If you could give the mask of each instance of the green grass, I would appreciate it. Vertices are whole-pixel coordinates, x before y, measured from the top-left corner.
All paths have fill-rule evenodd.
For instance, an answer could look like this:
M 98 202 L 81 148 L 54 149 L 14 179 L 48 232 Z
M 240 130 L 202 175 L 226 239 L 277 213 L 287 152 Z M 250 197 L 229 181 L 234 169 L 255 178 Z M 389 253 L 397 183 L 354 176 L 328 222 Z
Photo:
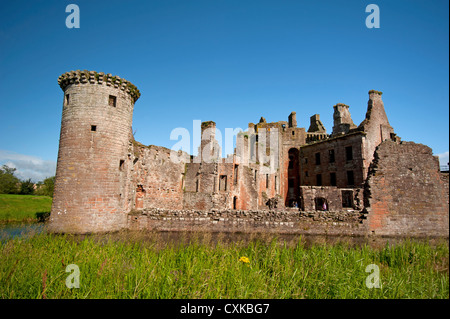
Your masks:
M 352 247 L 348 244 L 316 244 L 306 247 L 301 240 L 287 243 L 279 239 L 226 242 L 209 240 L 207 234 L 191 242 L 167 242 L 158 234 L 130 239 L 131 233 L 126 232 L 114 236 L 89 236 L 82 238 L 77 236 L 40 234 L 27 238 L 9 239 L 0 246 L 0 298 L 212 298 L 277 298 L 444 298 L 449 299 L 449 249 L 446 241 L 433 245 L 423 242 L 406 241 L 399 244 L 375 248 L 365 245 Z M 76 264 L 80 270 L 80 288 L 67 289 L 65 282 L 68 275 L 65 271 L 68 264 Z M 381 288 L 366 288 L 366 277 L 370 274 L 364 271 L 369 263 L 379 266 Z M 238 261 L 242 256 L 248 257 L 250 264 Z
M 0 194 L 0 222 L 33 221 L 39 220 L 44 216 L 49 214 L 51 210 L 52 198 L 47 196 L 23 195 Z

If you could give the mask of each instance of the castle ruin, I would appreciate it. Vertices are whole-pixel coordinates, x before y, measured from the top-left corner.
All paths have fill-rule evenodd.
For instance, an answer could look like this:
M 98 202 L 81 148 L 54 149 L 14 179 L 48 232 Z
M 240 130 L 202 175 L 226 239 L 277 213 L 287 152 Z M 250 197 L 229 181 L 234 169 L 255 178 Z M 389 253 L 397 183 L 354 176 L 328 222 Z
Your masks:
M 309 129 L 298 127 L 295 111 L 288 116 L 288 120 L 269 123 L 262 117 L 258 123 L 249 123 L 248 130 L 237 135 L 235 152 L 223 159 L 215 137 L 215 123 L 211 121 L 201 123 L 202 140 L 197 156 L 152 145 L 146 146 L 134 140 L 132 129 L 133 108 L 140 95 L 139 90 L 131 83 L 117 76 L 91 71 L 71 71 L 60 76 L 58 82 L 63 91 L 63 108 L 54 197 L 50 220 L 50 231 L 72 233 L 106 232 L 127 229 L 238 231 L 267 231 L 297 233 L 348 234 L 352 235 L 449 236 L 448 179 L 439 172 L 439 162 L 429 147 L 411 142 L 402 142 L 389 123 L 380 91 L 370 90 L 366 118 L 358 125 L 353 123 L 348 105 L 339 103 L 334 106 L 332 133 L 328 134 L 318 114 L 311 115 Z

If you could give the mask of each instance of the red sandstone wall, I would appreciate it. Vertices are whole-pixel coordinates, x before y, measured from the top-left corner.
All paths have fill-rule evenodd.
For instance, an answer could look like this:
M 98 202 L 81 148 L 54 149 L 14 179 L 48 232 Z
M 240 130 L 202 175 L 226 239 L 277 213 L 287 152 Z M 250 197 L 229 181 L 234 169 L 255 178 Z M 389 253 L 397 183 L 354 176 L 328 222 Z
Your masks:
M 322 179 L 322 186 L 331 186 L 330 173 L 334 172 L 336 175 L 336 186 L 340 188 L 350 187 L 347 183 L 347 171 L 353 171 L 354 177 L 354 187 L 361 187 L 364 181 L 366 169 L 363 159 L 364 153 L 364 143 L 365 135 L 362 133 L 355 133 L 344 136 L 310 144 L 300 147 L 301 184 L 305 186 L 318 186 L 316 182 L 316 175 L 321 173 Z M 353 155 L 353 159 L 348 161 L 346 158 L 346 147 L 352 146 Z M 334 150 L 335 162 L 330 162 L 329 150 Z M 315 153 L 320 153 L 320 164 L 316 166 Z
M 116 230 L 126 226 L 128 211 L 123 210 L 124 204 L 125 182 L 128 178 L 126 170 L 122 169 L 120 163 L 126 160 L 132 122 L 132 116 L 135 100 L 126 85 L 127 81 L 117 77 L 105 76 L 91 72 L 78 71 L 64 74 L 59 80 L 61 87 L 64 91 L 64 98 L 54 196 L 50 221 L 50 230 L 56 232 L 86 233 Z M 110 105 L 109 101 L 110 95 L 116 98 L 115 105 Z
M 135 159 L 129 164 L 133 167 L 131 174 L 130 187 L 134 193 L 134 198 L 132 208 L 137 210 L 151 208 L 158 208 L 181 209 L 183 206 L 183 178 L 185 171 L 185 163 L 174 163 L 171 159 L 171 150 L 166 148 L 152 145 L 148 147 L 135 142 L 133 143 Z
M 368 106 L 365 119 L 359 125 L 358 129 L 363 131 L 367 134 L 365 141 L 363 158 L 365 167 L 368 167 L 372 161 L 375 149 L 382 141 L 392 139 L 393 129 L 390 125 L 387 117 L 382 99 L 382 92 L 371 90 L 369 93 L 369 97 Z
M 446 189 L 440 178 L 438 159 L 432 155 L 432 150 L 427 146 L 410 142 L 397 143 L 390 141 L 385 141 L 376 148 L 374 159 L 365 188 L 365 206 L 368 213 L 366 224 L 371 232 L 381 235 L 438 236 L 449 236 L 449 209 L 447 201 Z

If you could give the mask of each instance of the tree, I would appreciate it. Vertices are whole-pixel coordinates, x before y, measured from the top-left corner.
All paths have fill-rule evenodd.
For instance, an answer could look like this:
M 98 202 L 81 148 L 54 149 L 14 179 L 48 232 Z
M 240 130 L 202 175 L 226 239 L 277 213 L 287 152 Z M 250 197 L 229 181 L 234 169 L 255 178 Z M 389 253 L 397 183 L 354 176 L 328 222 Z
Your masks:
M 20 180 L 15 176 L 14 175 L 15 170 L 16 172 L 16 168 L 12 168 L 6 165 L 3 165 L 0 169 L 0 193 L 7 194 L 17 194 L 19 190 Z
M 38 185 L 38 189 L 36 190 L 36 194 L 39 195 L 41 195 L 53 197 L 54 188 L 55 176 L 47 178 L 42 182 L 39 182 Z
M 21 182 L 20 189 L 20 194 L 25 195 L 32 195 L 34 192 L 34 184 L 35 183 L 31 182 L 31 179 L 27 179 L 29 180 L 23 181 Z

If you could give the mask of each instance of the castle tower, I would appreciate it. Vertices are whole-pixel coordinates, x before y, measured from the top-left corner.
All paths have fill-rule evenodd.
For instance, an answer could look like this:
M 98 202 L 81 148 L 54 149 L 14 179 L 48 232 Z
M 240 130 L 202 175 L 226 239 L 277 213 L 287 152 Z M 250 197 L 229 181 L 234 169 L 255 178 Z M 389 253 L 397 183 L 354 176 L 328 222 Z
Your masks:
M 133 84 L 116 76 L 92 71 L 71 71 L 60 76 L 57 81 L 64 92 L 64 97 L 54 195 L 50 220 L 50 232 L 83 233 L 113 231 L 125 227 L 127 222 L 124 206 L 124 195 L 127 178 L 126 158 L 132 133 L 131 127 L 134 104 L 141 94 Z
M 208 163 L 217 162 L 221 155 L 221 149 L 219 144 L 215 137 L 216 133 L 216 123 L 212 121 L 201 122 L 201 144 L 199 150 L 199 155 L 201 155 L 201 161 Z

